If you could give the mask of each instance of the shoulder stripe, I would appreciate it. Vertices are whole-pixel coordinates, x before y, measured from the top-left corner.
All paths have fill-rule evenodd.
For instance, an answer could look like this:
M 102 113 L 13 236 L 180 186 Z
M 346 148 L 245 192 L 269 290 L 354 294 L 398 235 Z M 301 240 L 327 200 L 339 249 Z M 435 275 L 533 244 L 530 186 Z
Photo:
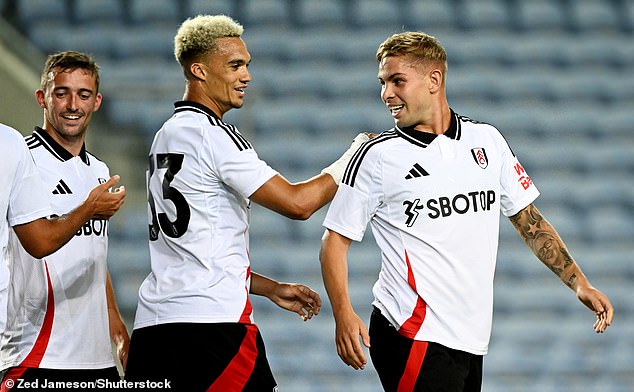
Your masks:
M 240 151 L 253 148 L 251 144 L 240 134 L 235 126 L 230 124 L 225 123 L 211 116 L 208 116 L 209 120 L 211 124 L 220 128 L 224 130 L 238 148 Z
M 62 157 L 55 151 L 53 147 L 40 137 L 37 133 L 33 133 L 32 135 L 25 137 L 25 140 L 29 149 L 32 150 L 38 147 L 42 146 L 51 153 L 54 157 L 63 162 L 66 160 Z
M 399 137 L 395 130 L 383 131 L 381 134 L 366 142 L 355 152 L 347 166 L 343 178 L 341 182 L 353 187 L 354 183 L 359 170 L 360 165 L 370 148 L 388 140 Z
M 41 145 L 41 143 L 39 139 L 32 135 L 30 135 L 25 137 L 25 141 L 29 149 L 33 149 Z

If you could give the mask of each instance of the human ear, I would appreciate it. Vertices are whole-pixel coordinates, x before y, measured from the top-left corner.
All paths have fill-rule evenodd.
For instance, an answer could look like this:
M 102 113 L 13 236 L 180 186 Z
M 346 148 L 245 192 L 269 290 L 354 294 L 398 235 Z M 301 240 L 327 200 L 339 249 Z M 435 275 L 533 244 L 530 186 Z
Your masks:
M 35 91 L 35 96 L 38 103 L 41 108 L 46 108 L 45 101 L 45 94 L 43 90 L 41 89 L 39 89 Z
M 190 72 L 194 78 L 200 79 L 201 80 L 205 80 L 206 78 L 206 71 L 205 66 L 201 63 L 199 63 L 195 62 L 190 65 Z
M 430 89 L 431 93 L 436 92 L 442 88 L 443 74 L 441 70 L 437 69 L 432 69 L 430 72 L 429 77 L 430 85 Z

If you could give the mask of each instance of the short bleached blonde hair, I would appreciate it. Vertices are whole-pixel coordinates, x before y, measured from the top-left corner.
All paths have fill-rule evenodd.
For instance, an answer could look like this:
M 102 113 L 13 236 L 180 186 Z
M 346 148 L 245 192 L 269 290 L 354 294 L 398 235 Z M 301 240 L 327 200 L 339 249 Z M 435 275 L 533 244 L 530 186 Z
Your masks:
M 217 39 L 229 37 L 240 37 L 244 30 L 243 26 L 230 17 L 225 15 L 200 15 L 185 20 L 181 25 L 174 38 L 174 54 L 176 59 L 184 69 L 193 61 L 199 60 L 201 56 L 203 56 L 217 48 Z

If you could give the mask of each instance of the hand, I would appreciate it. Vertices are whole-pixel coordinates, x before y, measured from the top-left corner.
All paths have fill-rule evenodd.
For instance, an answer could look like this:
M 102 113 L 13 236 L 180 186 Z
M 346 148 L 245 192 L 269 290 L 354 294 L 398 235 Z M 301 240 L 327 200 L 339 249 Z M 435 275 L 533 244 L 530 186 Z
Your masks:
M 364 352 L 359 340 L 359 336 L 366 347 L 370 348 L 370 338 L 366 327 L 357 314 L 351 311 L 336 316 L 336 344 L 338 354 L 344 363 L 356 369 L 364 369 L 367 362 Z
M 591 286 L 579 286 L 576 292 L 578 299 L 596 314 L 597 319 L 593 326 L 595 332 L 602 333 L 611 325 L 614 314 L 614 309 L 608 297 L 598 290 Z
M 290 311 L 299 314 L 303 321 L 307 321 L 319 313 L 322 304 L 319 294 L 308 287 L 304 285 L 287 283 L 278 283 L 269 297 L 269 299 L 282 308 Z
M 116 175 L 111 177 L 108 181 L 95 187 L 88 196 L 85 203 L 89 203 L 92 209 L 93 213 L 92 217 L 96 219 L 107 219 L 114 215 L 119 209 L 123 203 L 126 193 L 125 187 L 121 186 L 112 192 L 108 190 L 115 185 L 119 181 L 120 177 Z
M 354 154 L 359 148 L 362 144 L 370 139 L 372 134 L 368 132 L 362 132 L 357 135 L 354 139 L 350 147 L 343 154 L 340 158 L 327 167 L 320 172 L 323 173 L 330 174 L 337 185 L 341 182 L 346 168 L 349 162 Z
M 118 313 L 113 316 L 109 310 L 109 327 L 111 339 L 114 344 L 117 356 L 124 371 L 126 370 L 130 342 L 130 338 L 125 325 L 118 315 Z

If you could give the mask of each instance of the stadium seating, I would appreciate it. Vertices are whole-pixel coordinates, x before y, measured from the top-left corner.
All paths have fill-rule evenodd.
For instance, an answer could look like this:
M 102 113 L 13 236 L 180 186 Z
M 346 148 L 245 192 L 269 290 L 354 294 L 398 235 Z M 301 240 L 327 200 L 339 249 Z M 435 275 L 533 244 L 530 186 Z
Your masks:
M 358 131 L 390 129 L 391 119 L 380 101 L 374 56 L 377 46 L 389 35 L 406 29 L 423 30 L 436 35 L 447 48 L 449 67 L 447 78 L 450 104 L 458 113 L 496 125 L 503 133 L 543 194 L 535 203 L 560 232 L 574 256 L 595 285 L 610 295 L 618 311 L 614 326 L 603 336 L 592 333 L 593 316 L 559 280 L 532 255 L 503 216 L 495 291 L 494 325 L 489 356 L 485 357 L 484 392 L 631 392 L 634 381 L 634 306 L 632 294 L 634 243 L 634 113 L 634 0 L 479 0 L 182 0 L 2 0 L 0 10 L 16 5 L 12 21 L 44 52 L 73 48 L 95 54 L 101 66 L 105 113 L 112 128 L 135 129 L 146 153 L 153 133 L 172 112 L 172 102 L 183 97 L 183 76 L 173 57 L 173 35 L 182 19 L 202 13 L 225 13 L 245 24 L 245 40 L 253 59 L 246 106 L 227 115 L 254 144 L 259 155 L 293 182 L 316 174 L 345 149 Z M 281 280 L 306 282 L 321 293 L 325 309 L 316 319 L 306 324 L 261 298 L 254 298 L 255 316 L 266 341 L 269 358 L 282 390 L 296 392 L 381 391 L 378 379 L 371 365 L 363 372 L 352 371 L 337 358 L 334 340 L 334 323 L 321 278 L 318 256 L 324 210 L 305 222 L 292 222 L 260 207 L 252 207 L 251 248 L 253 269 Z M 134 315 L 138 286 L 149 270 L 146 206 L 142 203 L 128 207 L 111 224 L 110 268 L 123 313 L 130 323 Z M 362 244 L 353 244 L 349 259 L 350 291 L 355 307 L 364 321 L 369 319 L 372 287 L 380 265 L 380 257 L 369 229 Z M 139 161 L 137 170 L 145 171 L 146 161 Z

